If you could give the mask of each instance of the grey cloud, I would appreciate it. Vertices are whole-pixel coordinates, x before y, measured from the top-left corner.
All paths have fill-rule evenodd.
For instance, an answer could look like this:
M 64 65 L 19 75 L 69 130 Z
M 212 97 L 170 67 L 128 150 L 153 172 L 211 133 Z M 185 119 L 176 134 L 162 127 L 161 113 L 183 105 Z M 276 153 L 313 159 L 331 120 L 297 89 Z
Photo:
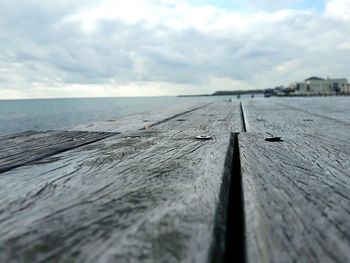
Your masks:
M 347 40 L 343 37 L 350 33 L 349 25 L 339 21 L 312 14 L 296 14 L 276 23 L 257 25 L 255 31 L 239 34 L 231 30 L 220 32 L 205 33 L 195 29 L 177 30 L 161 25 L 148 26 L 142 23 L 130 25 L 117 20 L 100 20 L 96 26 L 96 30 L 85 34 L 77 22 L 62 22 L 63 17 L 73 13 L 78 5 L 72 7 L 66 2 L 59 4 L 50 1 L 43 5 L 33 5 L 26 0 L 20 9 L 14 4 L 0 3 L 0 24 L 3 29 L 0 34 L 2 59 L 0 67 L 11 69 L 27 82 L 60 81 L 69 84 L 86 84 L 123 83 L 142 81 L 205 85 L 212 76 L 240 80 L 260 87 L 266 83 L 286 82 L 305 77 L 313 72 L 317 74 L 343 74 L 347 77 L 346 67 L 348 63 L 346 59 L 350 54 L 350 50 L 340 51 L 335 49 L 335 45 Z M 289 60 L 300 60 L 300 66 L 287 74 L 280 74 L 275 71 L 276 66 Z M 5 82 L 10 83 L 12 79 L 8 77 Z

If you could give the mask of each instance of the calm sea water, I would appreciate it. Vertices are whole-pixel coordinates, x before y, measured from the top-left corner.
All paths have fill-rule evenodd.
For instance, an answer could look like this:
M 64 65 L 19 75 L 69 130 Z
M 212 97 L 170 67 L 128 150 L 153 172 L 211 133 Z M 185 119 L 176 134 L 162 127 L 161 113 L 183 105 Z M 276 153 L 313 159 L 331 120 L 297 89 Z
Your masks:
M 97 98 L 51 99 L 15 100 L 0 100 L 0 135 L 32 130 L 48 130 L 72 127 L 81 124 L 97 121 L 101 121 L 130 114 L 174 105 L 185 102 L 193 102 L 223 100 L 231 97 L 226 97 L 217 96 L 219 97 L 162 97 L 116 98 Z

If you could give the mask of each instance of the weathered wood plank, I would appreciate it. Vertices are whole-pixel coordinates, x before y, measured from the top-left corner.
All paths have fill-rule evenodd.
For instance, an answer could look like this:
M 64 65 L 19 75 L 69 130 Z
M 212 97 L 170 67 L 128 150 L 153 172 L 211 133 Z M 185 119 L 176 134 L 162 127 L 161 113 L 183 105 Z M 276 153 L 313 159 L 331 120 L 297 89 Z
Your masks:
M 0 136 L 0 173 L 4 172 L 17 167 L 28 164 L 64 151 L 72 149 L 115 135 L 117 133 L 91 132 L 84 132 L 70 131 L 71 132 L 58 131 L 38 132 L 30 131 L 17 134 Z
M 2 174 L 0 180 L 0 261 L 29 261 L 122 262 L 204 262 L 213 258 L 219 261 L 223 255 L 225 230 L 225 219 L 232 153 L 231 130 L 241 130 L 239 104 L 218 103 L 184 114 L 181 121 L 175 118 L 149 129 L 126 135 L 119 135 L 44 159 L 38 164 L 18 168 Z M 211 140 L 202 141 L 193 138 L 201 133 L 212 136 Z
M 239 102 L 223 102 L 221 103 L 214 103 L 206 105 L 203 109 L 201 108 L 196 111 L 195 114 L 191 114 L 191 112 L 179 116 L 172 121 L 165 122 L 155 128 L 156 130 L 169 131 L 182 131 L 184 130 L 194 132 L 192 133 L 200 135 L 202 133 L 215 136 L 218 133 L 222 132 L 227 133 L 228 131 L 233 132 L 241 132 L 243 128 L 243 122 L 241 118 L 240 107 Z
M 311 114 L 305 111 L 294 109 L 289 106 L 283 104 L 288 100 L 284 99 L 277 99 L 273 100 L 261 99 L 262 100 L 256 99 L 257 100 L 245 101 L 242 104 L 244 114 L 244 118 L 247 132 L 267 132 L 276 136 L 291 133 L 303 133 L 320 134 L 330 136 L 334 138 L 350 138 L 350 134 L 348 131 L 350 128 L 350 123 L 348 124 L 337 120 L 322 116 Z M 312 98 L 310 98 L 310 104 L 312 104 Z
M 195 110 L 208 104 L 209 103 L 200 102 L 198 103 L 182 103 L 178 105 L 174 105 L 170 107 L 165 108 L 161 108 L 150 111 L 142 112 L 112 119 L 105 121 L 97 122 L 86 124 L 80 125 L 71 129 L 71 130 L 82 131 L 107 132 L 128 132 L 140 129 L 147 126 L 148 127 L 157 124 L 161 123 L 170 119 L 175 118 L 184 114 Z
M 278 102 L 286 106 L 292 107 L 292 108 L 304 111 L 313 115 L 325 117 L 342 122 L 346 124 L 350 124 L 350 96 L 345 97 L 341 97 L 337 96 L 338 97 L 317 97 L 307 98 L 291 98 L 279 99 Z
M 350 262 L 350 256 L 350 148 L 347 139 L 335 138 L 317 134 L 284 134 L 284 142 L 265 142 L 266 134 L 260 133 L 241 133 L 239 137 L 240 153 L 243 181 L 247 256 L 248 262 Z
M 123 132 L 140 129 L 153 126 L 197 109 L 209 103 L 185 104 L 178 105 L 160 110 L 159 109 L 149 112 L 144 112 L 130 115 L 117 119 L 102 122 L 83 125 L 73 128 L 69 131 L 53 131 L 45 132 L 29 131 L 16 134 L 0 136 L 0 173 L 16 167 L 30 163 L 60 152 L 64 151 L 114 135 L 118 130 Z M 81 131 L 89 131 L 92 133 L 83 132 Z

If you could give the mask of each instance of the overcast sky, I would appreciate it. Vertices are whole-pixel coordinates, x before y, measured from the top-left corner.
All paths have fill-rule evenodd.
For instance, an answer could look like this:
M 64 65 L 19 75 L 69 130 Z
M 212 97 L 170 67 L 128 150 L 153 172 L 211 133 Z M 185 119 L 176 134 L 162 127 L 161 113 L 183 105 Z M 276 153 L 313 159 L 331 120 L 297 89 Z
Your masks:
M 104 96 L 148 96 L 211 93 L 217 90 L 252 89 L 272 87 L 313 76 L 350 78 L 350 0 L 244 0 L 98 0 L 0 0 L 0 99 L 15 98 L 79 97 Z

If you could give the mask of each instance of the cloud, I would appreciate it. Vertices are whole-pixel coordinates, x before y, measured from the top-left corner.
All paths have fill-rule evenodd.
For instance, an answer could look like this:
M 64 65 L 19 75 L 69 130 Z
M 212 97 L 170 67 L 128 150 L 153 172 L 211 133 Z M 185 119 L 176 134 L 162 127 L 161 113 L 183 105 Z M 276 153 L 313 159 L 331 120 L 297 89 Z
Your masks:
M 340 43 L 337 47 L 337 49 L 342 50 L 350 50 L 350 42 L 344 42 Z
M 328 0 L 326 6 L 326 14 L 334 18 L 346 20 L 350 20 L 350 1 L 348 0 Z
M 305 78 L 311 75 L 349 77 L 347 69 L 350 52 L 345 38 L 350 32 L 347 9 L 349 1 L 339 0 L 327 0 L 325 11 L 320 13 L 312 10 L 289 9 L 244 11 L 225 8 L 212 5 L 206 1 L 202 3 L 190 1 L 156 0 L 102 1 L 83 0 L 77 1 L 65 0 L 57 2 L 52 0 L 34 2 L 27 0 L 13 0 L 0 3 L 0 62 L 0 98 L 17 97 L 109 96 L 208 93 L 224 89 L 233 89 L 264 88 Z M 337 8 L 339 4 L 344 10 Z

